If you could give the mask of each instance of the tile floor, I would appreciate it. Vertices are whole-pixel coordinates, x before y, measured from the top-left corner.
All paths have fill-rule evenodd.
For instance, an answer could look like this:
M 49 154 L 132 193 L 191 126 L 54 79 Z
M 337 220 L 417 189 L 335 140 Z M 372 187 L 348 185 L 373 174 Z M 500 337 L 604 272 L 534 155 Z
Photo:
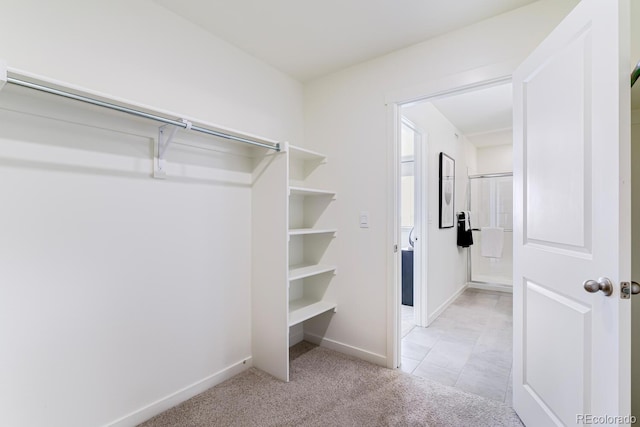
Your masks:
M 402 349 L 401 370 L 410 373 L 511 405 L 512 389 L 512 294 L 472 289 L 466 289 L 427 329 L 412 325 L 413 307 L 402 306 Z

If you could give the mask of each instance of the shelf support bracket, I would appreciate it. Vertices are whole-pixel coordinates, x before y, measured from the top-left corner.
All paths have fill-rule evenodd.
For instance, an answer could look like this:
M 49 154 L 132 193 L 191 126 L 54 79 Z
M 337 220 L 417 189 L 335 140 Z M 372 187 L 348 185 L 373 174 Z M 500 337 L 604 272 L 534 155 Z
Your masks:
M 174 125 L 166 124 L 167 125 L 160 126 L 158 130 L 158 137 L 154 144 L 154 170 L 153 174 L 154 178 L 161 179 L 166 178 L 166 164 L 165 155 L 176 134 L 179 127 Z M 191 130 L 192 123 L 182 118 L 181 121 L 184 125 L 184 130 Z
M 7 81 L 7 67 L 6 63 L 2 60 L 0 60 L 0 90 L 3 88 Z

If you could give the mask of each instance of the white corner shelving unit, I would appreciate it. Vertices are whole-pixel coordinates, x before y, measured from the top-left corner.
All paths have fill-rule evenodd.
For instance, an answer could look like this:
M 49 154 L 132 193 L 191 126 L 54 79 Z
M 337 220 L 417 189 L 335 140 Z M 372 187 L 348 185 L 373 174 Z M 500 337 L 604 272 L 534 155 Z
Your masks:
M 322 259 L 324 254 L 323 248 L 335 237 L 338 229 L 321 227 L 318 225 L 325 211 L 336 197 L 334 192 L 324 189 L 313 188 L 307 185 L 307 177 L 318 167 L 326 162 L 326 156 L 312 151 L 289 145 L 289 213 L 289 266 L 288 270 L 289 292 L 289 327 L 295 326 L 320 314 L 337 309 L 336 301 L 327 301 L 324 297 L 324 291 L 336 269 L 335 265 L 325 264 Z
M 317 168 L 326 162 L 325 155 L 284 143 L 283 151 L 259 158 L 254 169 L 253 198 L 253 231 L 252 262 L 253 276 L 252 293 L 253 365 L 286 382 L 289 378 L 288 351 L 290 343 L 290 331 L 303 332 L 304 322 L 337 309 L 337 302 L 326 298 L 327 289 L 338 267 L 325 261 L 325 252 L 337 235 L 337 229 L 327 222 L 325 214 L 337 196 L 334 192 L 324 189 L 308 186 L 309 178 Z

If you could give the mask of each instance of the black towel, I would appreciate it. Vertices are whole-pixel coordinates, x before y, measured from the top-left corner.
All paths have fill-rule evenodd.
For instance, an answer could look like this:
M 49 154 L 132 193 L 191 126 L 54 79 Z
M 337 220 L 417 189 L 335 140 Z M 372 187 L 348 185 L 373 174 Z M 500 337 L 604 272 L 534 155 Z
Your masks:
M 467 227 L 467 220 L 465 212 L 458 212 L 457 231 L 457 245 L 461 247 L 470 247 L 473 243 L 473 238 L 472 234 L 471 227 Z

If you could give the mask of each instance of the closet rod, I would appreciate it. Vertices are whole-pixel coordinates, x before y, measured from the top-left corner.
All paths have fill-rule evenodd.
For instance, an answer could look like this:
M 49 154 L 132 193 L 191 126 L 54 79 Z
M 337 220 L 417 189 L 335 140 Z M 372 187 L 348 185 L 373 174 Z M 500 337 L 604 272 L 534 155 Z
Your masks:
M 11 77 L 7 77 L 7 82 L 24 87 L 67 98 L 110 109 L 136 116 L 183 128 L 187 128 L 189 124 L 184 122 L 167 118 L 114 104 L 83 96 L 63 91 L 53 88 L 25 81 Z M 193 125 L 189 128 L 194 131 L 223 138 L 278 151 L 280 151 L 280 144 L 277 143 L 273 145 L 217 131 Z

